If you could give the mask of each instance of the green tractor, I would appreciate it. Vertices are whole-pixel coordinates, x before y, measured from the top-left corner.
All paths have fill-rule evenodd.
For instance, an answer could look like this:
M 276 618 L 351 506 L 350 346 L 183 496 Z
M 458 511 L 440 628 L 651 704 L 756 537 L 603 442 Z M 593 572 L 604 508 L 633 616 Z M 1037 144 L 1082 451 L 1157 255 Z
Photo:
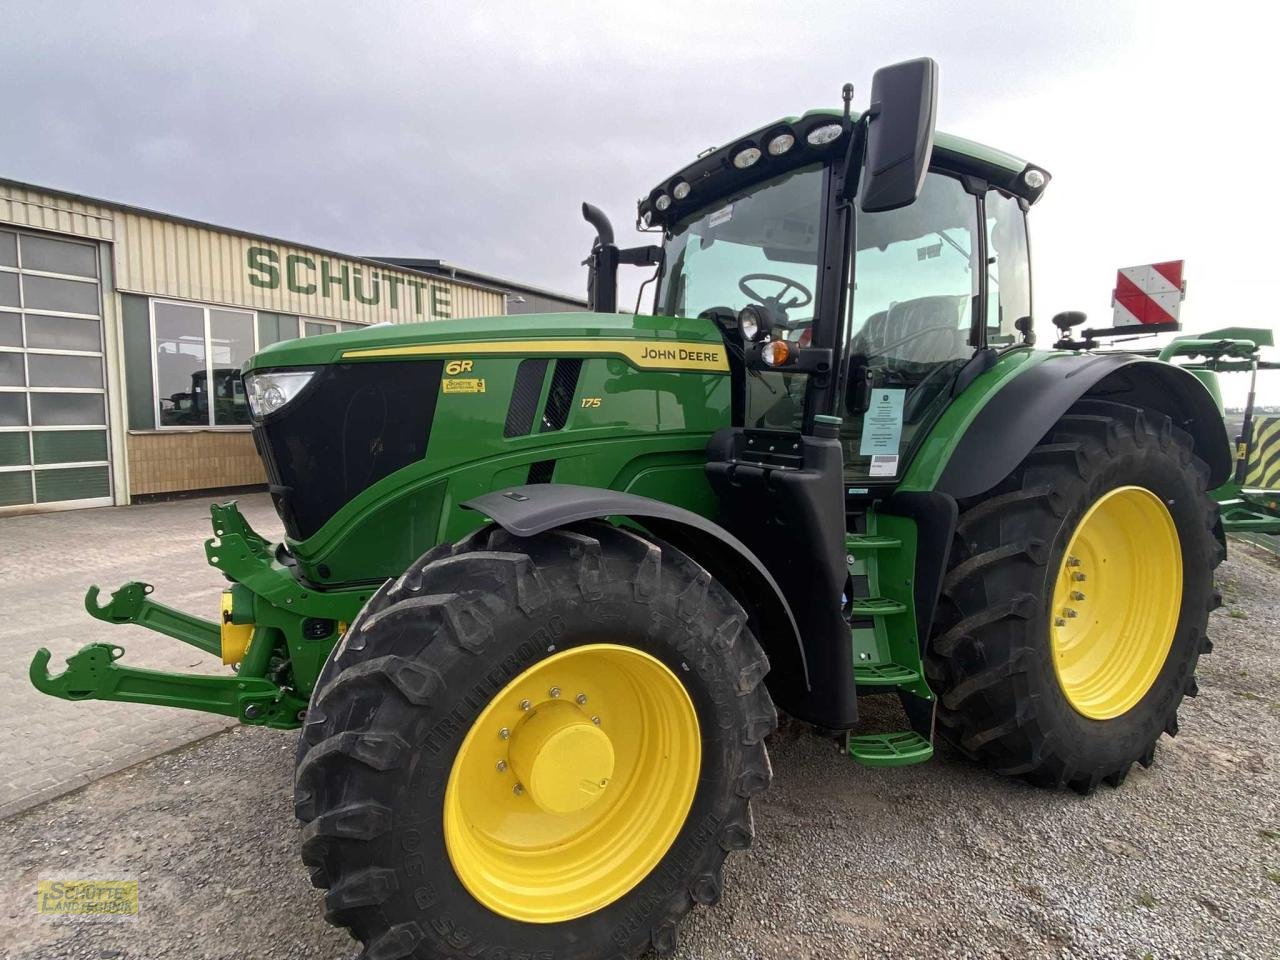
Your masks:
M 119 645 L 89 644 L 55 676 L 42 649 L 31 666 L 32 683 L 52 696 L 172 705 L 282 729 L 301 727 L 295 778 L 303 857 L 332 921 L 351 930 L 370 960 L 405 958 L 610 958 L 673 950 L 682 916 L 721 899 L 724 858 L 753 842 L 751 802 L 772 780 L 765 742 L 782 711 L 840 740 L 855 761 L 890 767 L 929 759 L 939 736 L 990 769 L 1054 789 L 1119 785 L 1135 762 L 1150 766 L 1160 735 L 1176 733 L 1180 701 L 1194 692 L 1224 539 L 1212 491 L 1231 475 L 1231 447 L 1214 398 L 1197 375 L 1140 354 L 1034 349 L 1026 217 L 1050 175 L 1008 154 L 934 131 L 937 64 L 925 58 L 878 70 L 867 111 L 819 110 L 773 122 L 697 158 L 640 199 L 638 225 L 655 243 L 621 250 L 603 214 L 583 206 L 598 235 L 588 258 L 591 312 L 387 326 L 275 344 L 245 364 L 254 435 L 287 536 L 274 544 L 255 534 L 232 503 L 214 506 L 207 559 L 229 579 L 219 622 L 201 620 L 152 602 L 150 584 L 128 583 L 103 604 L 90 589 L 87 610 L 106 622 L 140 624 L 203 649 L 237 668 L 221 676 L 181 676 L 122 666 Z M 651 313 L 617 313 L 619 264 L 656 267 Z M 901 698 L 901 729 L 858 729 L 860 699 Z

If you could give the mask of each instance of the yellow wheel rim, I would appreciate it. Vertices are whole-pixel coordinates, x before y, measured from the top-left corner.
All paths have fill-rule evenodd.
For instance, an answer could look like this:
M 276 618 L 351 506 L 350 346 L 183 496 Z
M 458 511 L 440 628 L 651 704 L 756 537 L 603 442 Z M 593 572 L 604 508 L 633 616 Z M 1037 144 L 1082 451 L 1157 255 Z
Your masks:
M 1178 621 L 1182 592 L 1182 563 L 1180 541 L 1172 516 L 1160 498 L 1141 486 L 1123 486 L 1107 492 L 1088 509 L 1070 539 L 1055 582 L 1051 613 L 1051 650 L 1058 681 L 1071 706 L 1088 718 L 1104 720 L 1122 715 L 1138 703 L 1156 681 L 1169 653 Z
M 612 644 L 594 644 L 559 652 L 522 673 L 488 704 L 464 739 L 452 766 L 444 801 L 445 842 L 452 866 L 467 890 L 488 909 L 515 920 L 536 923 L 562 922 L 592 913 L 623 897 L 652 871 L 676 839 L 692 805 L 700 774 L 701 744 L 698 716 L 683 684 L 666 665 L 640 650 Z

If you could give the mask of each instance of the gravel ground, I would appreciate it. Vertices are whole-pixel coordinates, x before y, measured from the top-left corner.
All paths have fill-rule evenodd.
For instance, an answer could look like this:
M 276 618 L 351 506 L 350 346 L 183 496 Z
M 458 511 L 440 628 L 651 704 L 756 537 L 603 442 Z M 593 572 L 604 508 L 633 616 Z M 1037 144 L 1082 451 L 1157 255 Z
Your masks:
M 1181 736 L 1164 740 L 1151 770 L 1136 769 L 1120 790 L 1103 788 L 1092 797 L 1049 793 L 987 775 L 943 751 L 933 763 L 899 770 L 869 771 L 840 756 L 832 743 L 801 729 L 786 729 L 771 740 L 775 785 L 756 805 L 757 842 L 751 853 L 730 859 L 725 900 L 717 909 L 699 909 L 684 925 L 681 958 L 1038 957 L 1280 957 L 1280 614 L 1275 563 L 1235 546 L 1220 579 L 1228 603 L 1210 625 L 1217 651 L 1200 668 L 1201 696 L 1183 707 Z M 125 771 L 0 824 L 0 955 L 15 960 L 350 958 L 356 953 L 345 934 L 325 926 L 319 899 L 297 861 L 289 792 L 295 735 L 238 729 Z M 139 879 L 142 911 L 136 920 L 88 925 L 44 922 L 33 914 L 36 878 L 76 876 Z

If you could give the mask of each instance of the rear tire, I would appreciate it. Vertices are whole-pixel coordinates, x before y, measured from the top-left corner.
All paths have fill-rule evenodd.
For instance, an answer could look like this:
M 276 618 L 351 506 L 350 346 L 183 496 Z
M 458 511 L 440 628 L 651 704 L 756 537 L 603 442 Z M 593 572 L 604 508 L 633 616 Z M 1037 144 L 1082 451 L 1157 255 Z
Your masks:
M 1196 694 L 1195 669 L 1199 656 L 1212 648 L 1206 634 L 1208 613 L 1221 603 L 1213 587 L 1213 572 L 1225 553 L 1216 532 L 1217 506 L 1207 495 L 1208 467 L 1193 451 L 1191 439 L 1164 415 L 1108 401 L 1078 401 L 1006 481 L 984 499 L 963 504 L 934 632 L 926 652 L 926 673 L 937 696 L 937 730 L 965 755 L 1001 773 L 1020 776 L 1037 785 L 1091 792 L 1102 781 L 1118 787 L 1135 761 L 1150 766 L 1161 733 L 1177 734 L 1177 710 L 1184 696 Z M 1163 502 L 1177 532 L 1171 550 L 1181 553 L 1181 604 L 1162 665 L 1118 688 L 1113 717 L 1089 705 L 1089 685 L 1074 684 L 1063 666 L 1064 648 L 1059 631 L 1075 626 L 1065 615 L 1088 616 L 1087 594 L 1078 605 L 1086 612 L 1056 609 L 1055 584 L 1062 600 L 1065 553 L 1092 506 L 1116 492 L 1135 487 L 1160 511 Z M 1129 634 L 1120 632 L 1097 655 L 1104 656 Z M 1139 528 L 1120 535 L 1138 545 L 1144 534 Z M 912 710 L 917 729 L 926 728 L 930 718 Z M 1113 556 L 1110 582 L 1121 565 Z M 1080 582 L 1081 593 L 1096 586 Z
M 749 847 L 753 834 L 750 802 L 772 779 L 763 739 L 776 727 L 777 715 L 762 682 L 769 665 L 738 603 L 700 567 L 673 548 L 598 521 L 523 539 L 489 527 L 455 545 L 437 547 L 372 598 L 340 642 L 321 675 L 305 725 L 295 780 L 295 812 L 304 825 L 302 855 L 315 885 L 327 888 L 325 916 L 363 942 L 367 960 L 503 957 L 610 958 L 675 949 L 677 922 L 695 905 L 719 901 L 725 853 Z M 496 786 L 474 809 L 483 814 L 490 804 L 525 804 L 514 815 L 543 817 L 536 830 L 558 829 L 556 817 L 531 806 L 536 790 L 515 789 L 521 721 L 539 716 L 603 714 L 602 732 L 613 727 L 605 690 L 581 703 L 568 688 L 522 714 L 506 702 L 515 682 L 567 656 L 591 656 L 602 644 L 657 665 L 655 676 L 669 676 L 697 716 L 693 743 L 700 744 L 700 770 L 689 780 L 687 812 L 651 869 L 609 902 L 530 921 L 502 900 L 503 886 L 485 887 L 469 838 L 478 833 L 465 803 L 459 804 L 457 782 Z M 507 738 L 476 723 L 496 707 L 516 711 Z M 471 743 L 481 743 L 484 776 L 466 765 Z M 640 738 L 663 737 L 669 759 L 675 757 L 669 734 L 649 729 Z M 576 729 L 590 750 L 594 731 L 578 719 Z M 673 760 L 648 777 L 680 776 Z M 596 849 L 604 861 L 625 836 Z M 511 750 L 511 764 L 493 765 L 503 748 Z M 505 881 L 529 884 L 518 868 Z M 642 783 L 635 777 L 623 790 L 639 793 Z M 596 858 L 572 869 L 595 870 Z M 569 753 L 575 772 L 582 754 Z

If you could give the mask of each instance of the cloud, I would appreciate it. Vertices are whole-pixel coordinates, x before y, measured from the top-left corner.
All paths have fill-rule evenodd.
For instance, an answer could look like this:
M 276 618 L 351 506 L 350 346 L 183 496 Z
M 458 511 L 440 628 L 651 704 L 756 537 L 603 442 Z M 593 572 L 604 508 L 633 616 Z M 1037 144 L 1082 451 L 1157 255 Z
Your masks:
M 1185 255 L 1189 261 L 1188 321 L 1207 326 L 1239 321 L 1267 272 L 1247 269 L 1272 247 L 1271 228 L 1246 199 L 1266 184 L 1247 90 L 1268 88 L 1259 49 L 1266 30 L 1244 30 L 1216 9 L 1092 2 L 1064 5 L 1003 2 L 529 4 L 489 3 L 57 4 L 12 0 L 0 11 L 0 80 L 7 98 L 0 124 L 0 174 L 355 253 L 431 256 L 548 287 L 580 292 L 590 232 L 577 213 L 584 198 L 605 208 L 628 243 L 636 198 L 705 149 L 780 116 L 838 103 L 841 83 L 853 80 L 863 105 L 875 66 L 927 53 L 942 65 L 940 126 L 1041 162 L 1057 176 L 1033 218 L 1038 315 L 1043 330 L 1052 311 L 1076 306 L 1103 318 L 1115 266 Z

